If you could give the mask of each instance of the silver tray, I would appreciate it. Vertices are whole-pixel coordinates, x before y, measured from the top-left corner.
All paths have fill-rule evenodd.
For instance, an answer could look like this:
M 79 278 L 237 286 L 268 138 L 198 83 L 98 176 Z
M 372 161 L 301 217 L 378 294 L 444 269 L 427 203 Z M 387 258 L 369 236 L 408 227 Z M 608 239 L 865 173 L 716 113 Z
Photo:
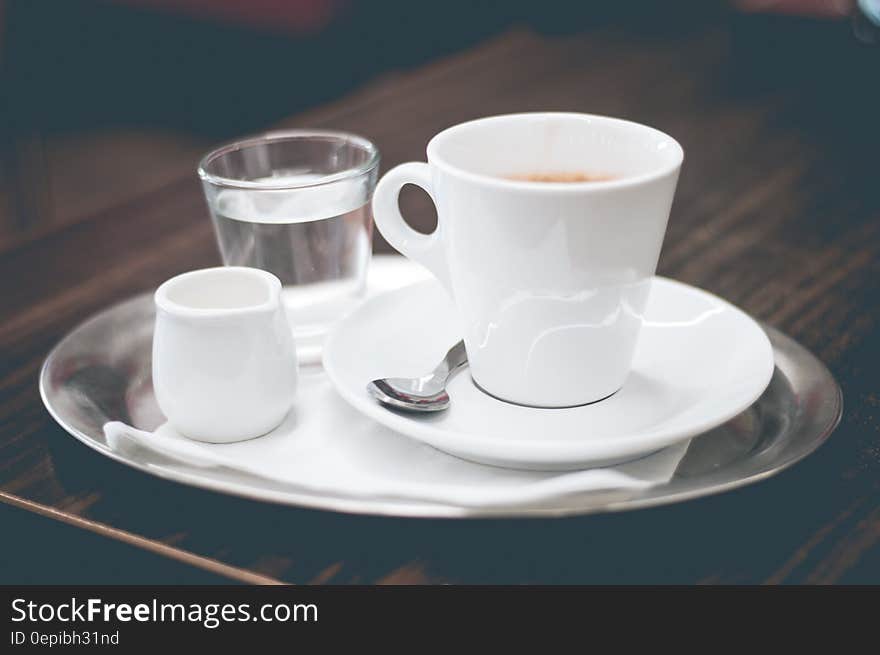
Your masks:
M 584 493 L 537 506 L 473 508 L 424 502 L 327 495 L 226 469 L 191 466 L 145 449 L 114 451 L 106 443 L 102 425 L 115 419 L 145 430 L 153 430 L 165 420 L 155 402 L 151 381 L 151 345 L 154 315 L 152 294 L 143 294 L 113 306 L 91 318 L 70 332 L 47 357 L 40 375 L 40 392 L 48 412 L 71 435 L 103 455 L 162 478 L 222 492 L 272 502 L 333 511 L 394 516 L 442 517 L 523 517 L 575 515 L 626 510 L 682 501 L 739 487 L 773 475 L 808 455 L 827 439 L 839 421 L 842 409 L 841 389 L 825 366 L 797 342 L 770 327 L 765 327 L 774 349 L 776 370 L 768 388 L 753 406 L 726 424 L 693 439 L 669 483 L 622 495 L 603 492 Z

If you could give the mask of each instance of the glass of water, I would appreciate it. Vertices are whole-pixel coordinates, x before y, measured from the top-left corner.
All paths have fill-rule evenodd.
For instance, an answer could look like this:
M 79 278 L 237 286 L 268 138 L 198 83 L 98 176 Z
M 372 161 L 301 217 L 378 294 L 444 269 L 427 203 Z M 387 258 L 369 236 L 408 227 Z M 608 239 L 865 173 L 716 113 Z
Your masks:
M 293 329 L 301 362 L 315 362 L 320 356 L 322 339 L 331 325 L 355 305 L 364 292 L 371 251 L 372 220 L 371 201 L 379 169 L 379 150 L 369 141 L 353 134 L 320 130 L 294 130 L 270 133 L 222 146 L 203 157 L 198 169 L 225 265 L 257 267 L 275 274 L 283 284 L 283 298 Z

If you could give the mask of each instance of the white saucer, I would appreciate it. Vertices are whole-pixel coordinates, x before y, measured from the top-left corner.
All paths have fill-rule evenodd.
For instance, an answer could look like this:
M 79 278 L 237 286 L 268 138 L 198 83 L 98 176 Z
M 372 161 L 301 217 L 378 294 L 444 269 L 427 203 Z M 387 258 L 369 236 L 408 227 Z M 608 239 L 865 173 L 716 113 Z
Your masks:
M 452 303 L 437 282 L 430 280 L 370 298 L 332 331 L 324 345 L 324 367 L 339 392 L 353 407 L 387 427 L 461 458 L 504 467 L 543 470 L 561 470 L 591 467 L 638 457 L 692 437 L 724 423 L 750 406 L 768 386 L 774 367 L 772 346 L 762 328 L 742 311 L 718 297 L 685 284 L 658 277 L 654 280 L 632 372 L 623 388 L 612 397 L 592 405 L 563 409 L 528 408 L 500 401 L 480 391 L 466 372 L 458 374 L 449 385 L 451 409 L 437 414 L 420 415 L 391 411 L 377 404 L 364 390 L 371 379 L 392 376 L 417 376 L 433 369 L 449 347 L 459 339 Z

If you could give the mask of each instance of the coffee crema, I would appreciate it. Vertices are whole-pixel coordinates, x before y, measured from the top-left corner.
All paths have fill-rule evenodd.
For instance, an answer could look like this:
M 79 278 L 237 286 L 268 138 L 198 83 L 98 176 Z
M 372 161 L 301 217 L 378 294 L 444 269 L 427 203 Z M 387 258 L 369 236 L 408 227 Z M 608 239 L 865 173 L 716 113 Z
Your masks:
M 609 181 L 616 178 L 612 175 L 600 173 L 572 172 L 531 172 L 533 173 L 512 174 L 504 176 L 507 179 L 517 181 L 542 182 L 545 183 L 573 183 L 594 182 Z

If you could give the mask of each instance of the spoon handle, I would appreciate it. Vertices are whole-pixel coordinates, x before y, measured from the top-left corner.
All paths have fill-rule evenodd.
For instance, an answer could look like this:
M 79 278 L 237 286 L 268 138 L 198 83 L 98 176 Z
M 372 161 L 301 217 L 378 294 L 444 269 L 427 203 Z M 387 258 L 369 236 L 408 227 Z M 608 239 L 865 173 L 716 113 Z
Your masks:
M 433 375 L 440 379 L 446 380 L 455 372 L 460 368 L 467 364 L 468 361 L 465 346 L 463 341 L 459 341 L 453 346 L 449 350 L 443 360 L 434 372 Z

